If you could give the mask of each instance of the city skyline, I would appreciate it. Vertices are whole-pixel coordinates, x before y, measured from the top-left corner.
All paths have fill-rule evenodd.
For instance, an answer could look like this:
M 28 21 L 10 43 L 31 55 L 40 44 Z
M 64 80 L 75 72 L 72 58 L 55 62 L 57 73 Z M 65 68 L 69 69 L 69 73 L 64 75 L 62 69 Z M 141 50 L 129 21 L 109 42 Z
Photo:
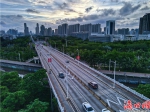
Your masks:
M 35 28 L 37 23 L 39 23 L 39 26 L 44 25 L 45 25 L 46 28 L 51 27 L 52 29 L 56 29 L 59 25 L 66 23 L 70 25 L 79 23 L 80 25 L 92 23 L 93 24 L 101 24 L 102 29 L 107 26 L 106 25 L 106 21 L 109 20 L 116 20 L 116 24 L 115 29 L 122 28 L 130 28 L 130 29 L 139 27 L 139 23 L 140 17 L 142 17 L 146 13 L 150 12 L 150 0 L 139 0 L 135 1 L 127 0 L 64 0 L 60 1 L 56 0 L 49 0 L 45 1 L 37 0 L 1 0 L 1 17 L 0 26 L 1 30 L 7 30 L 11 28 L 18 30 L 22 32 L 24 31 L 24 28 L 23 23 L 27 23 L 28 27 L 29 27 L 29 31 L 35 32 Z

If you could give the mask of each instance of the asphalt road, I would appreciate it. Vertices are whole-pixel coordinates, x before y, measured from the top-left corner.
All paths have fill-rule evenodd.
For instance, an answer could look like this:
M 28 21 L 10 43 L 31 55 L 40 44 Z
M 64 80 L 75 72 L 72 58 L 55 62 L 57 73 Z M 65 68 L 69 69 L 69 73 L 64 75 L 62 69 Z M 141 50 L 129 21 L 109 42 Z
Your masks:
M 53 74 L 54 75 L 50 75 L 51 80 L 54 81 L 53 84 L 58 84 L 59 90 L 56 86 L 58 92 L 61 94 L 60 97 L 64 104 L 66 109 L 71 109 L 71 104 L 69 108 L 69 103 L 67 103 L 66 99 L 67 83 L 68 81 L 69 98 L 73 103 L 73 104 L 77 110 L 82 112 L 83 111 L 82 106 L 81 104 L 86 101 L 87 102 L 88 102 L 92 105 L 96 112 L 100 112 L 103 108 L 106 108 L 103 103 L 103 102 L 108 103 L 108 104 L 111 108 L 117 112 L 122 111 L 124 111 L 124 102 L 128 100 L 132 101 L 132 103 L 136 103 L 138 102 L 143 103 L 145 100 L 121 87 L 120 85 L 116 84 L 114 89 L 113 86 L 114 82 L 105 77 L 98 72 L 96 72 L 83 64 L 79 63 L 78 65 L 78 61 L 73 59 L 70 57 L 52 48 L 46 46 L 40 45 L 37 46 L 39 56 L 41 56 L 40 60 L 43 62 L 44 66 L 46 66 L 47 71 L 49 71 L 51 67 Z M 99 87 L 97 91 L 91 88 L 89 90 L 88 83 L 88 82 L 93 81 L 97 82 Z M 69 78 L 62 79 L 57 76 L 60 71 L 67 75 L 68 74 L 70 73 Z M 49 63 L 47 62 L 48 58 L 51 58 L 53 62 Z M 100 101 L 97 97 L 97 96 L 101 97 L 102 101 Z M 77 78 L 73 78 L 73 76 L 79 77 Z M 62 87 L 65 91 L 61 90 Z M 66 61 L 70 61 L 67 64 Z M 71 110 L 66 111 L 71 112 Z

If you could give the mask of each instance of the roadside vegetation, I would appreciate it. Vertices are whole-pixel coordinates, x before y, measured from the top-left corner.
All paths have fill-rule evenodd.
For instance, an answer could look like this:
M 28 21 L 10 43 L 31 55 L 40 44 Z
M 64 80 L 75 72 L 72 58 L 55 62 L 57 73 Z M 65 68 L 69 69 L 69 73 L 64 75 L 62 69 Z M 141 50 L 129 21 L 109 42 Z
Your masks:
M 0 75 L 0 84 L 1 82 L 0 88 L 1 92 L 0 97 L 1 101 L 0 106 L 0 112 L 52 112 L 52 108 L 54 112 L 58 112 L 57 101 L 55 98 L 50 96 L 52 93 L 49 87 L 48 80 L 46 74 L 46 70 L 42 69 L 34 73 L 30 73 L 24 76 L 26 77 L 22 78 L 19 77 L 17 72 L 1 72 Z M 50 103 L 52 100 L 52 106 L 51 103 Z
M 150 40 L 133 41 L 123 41 L 110 43 L 90 42 L 87 40 L 84 41 L 80 39 L 72 37 L 63 38 L 59 37 L 52 37 L 43 39 L 47 41 L 48 44 L 55 48 L 55 45 L 57 49 L 63 52 L 63 44 L 64 46 L 64 52 L 74 58 L 78 55 L 78 51 L 79 49 L 80 60 L 84 62 L 97 69 L 104 69 L 108 70 L 109 68 L 109 60 L 115 61 L 116 59 L 116 70 L 120 71 L 129 72 L 135 72 L 150 73 Z M 111 64 L 111 68 L 112 70 L 114 66 L 112 62 Z M 66 39 L 67 41 L 67 48 L 66 45 Z
M 0 59 L 12 60 L 17 61 L 26 61 L 31 58 L 33 58 L 33 56 L 37 56 L 37 55 L 35 51 L 34 45 L 31 42 L 30 38 L 28 37 L 18 37 L 17 39 L 9 40 L 4 40 L 1 36 L 0 40 L 1 38 L 0 42 L 1 40 L 0 47 Z
M 144 84 L 146 85 L 142 84 L 138 84 L 140 85 L 136 88 L 135 89 L 136 91 L 140 93 L 149 98 L 150 98 L 150 84 Z

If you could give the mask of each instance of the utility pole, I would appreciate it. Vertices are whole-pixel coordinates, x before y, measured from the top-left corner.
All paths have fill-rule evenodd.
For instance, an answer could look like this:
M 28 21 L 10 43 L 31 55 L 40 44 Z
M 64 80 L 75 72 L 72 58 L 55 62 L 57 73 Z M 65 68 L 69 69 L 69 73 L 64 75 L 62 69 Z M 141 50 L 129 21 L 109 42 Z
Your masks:
M 114 81 L 113 88 L 115 88 L 115 73 L 116 65 L 116 61 L 112 63 L 114 63 Z
M 66 41 L 66 48 L 67 46 L 67 39 L 65 39 Z
M 115 88 L 115 75 L 116 65 L 116 61 L 111 61 L 111 58 L 109 61 L 109 72 L 110 70 L 110 64 L 111 62 L 114 63 L 114 79 L 113 88 Z
M 19 55 L 19 60 L 21 63 L 20 54 L 21 53 L 18 53 Z
M 110 72 L 110 67 L 111 59 L 109 59 L 109 70 Z
M 78 54 L 78 59 L 79 57 L 79 50 L 77 48 Z M 79 64 L 79 58 L 78 60 L 78 66 Z
M 63 57 L 64 55 L 64 45 L 62 45 L 63 47 Z

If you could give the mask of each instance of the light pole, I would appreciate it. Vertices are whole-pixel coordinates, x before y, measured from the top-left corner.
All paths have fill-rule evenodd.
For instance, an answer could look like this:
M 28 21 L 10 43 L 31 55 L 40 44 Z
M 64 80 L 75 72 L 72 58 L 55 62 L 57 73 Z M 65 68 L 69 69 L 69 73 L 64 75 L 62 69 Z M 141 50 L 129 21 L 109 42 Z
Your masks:
M 55 43 L 55 50 L 56 48 L 56 41 Z
M 77 48 L 78 54 L 78 66 L 79 64 L 79 50 Z
M 111 61 L 111 58 L 109 61 L 109 72 L 110 70 L 110 64 L 111 62 L 114 63 L 114 81 L 113 88 L 115 88 L 115 73 L 116 65 L 116 61 Z
M 64 55 L 64 45 L 62 45 L 63 47 L 63 57 Z
M 72 79 L 72 81 L 74 77 L 68 77 L 71 76 L 70 73 L 70 71 L 67 75 L 66 73 L 66 77 L 67 89 L 67 97 L 65 98 L 69 99 L 68 95 L 69 97 L 69 92 L 68 89 L 69 91 L 68 82 L 68 78 Z
M 116 60 L 114 63 L 114 83 L 113 88 L 115 88 L 115 74 L 116 64 Z
M 21 61 L 20 57 L 20 53 L 18 53 L 19 55 L 19 61 Z
M 111 59 L 109 59 L 109 70 L 110 72 L 110 67 Z
M 52 40 L 53 41 L 55 45 L 55 50 L 56 48 L 56 42 Z
M 66 41 L 66 48 L 67 46 L 67 39 L 65 39 Z
M 68 98 L 68 73 L 67 72 L 69 61 L 66 61 L 67 65 L 66 66 L 66 78 L 65 78 L 67 85 L 67 100 Z

